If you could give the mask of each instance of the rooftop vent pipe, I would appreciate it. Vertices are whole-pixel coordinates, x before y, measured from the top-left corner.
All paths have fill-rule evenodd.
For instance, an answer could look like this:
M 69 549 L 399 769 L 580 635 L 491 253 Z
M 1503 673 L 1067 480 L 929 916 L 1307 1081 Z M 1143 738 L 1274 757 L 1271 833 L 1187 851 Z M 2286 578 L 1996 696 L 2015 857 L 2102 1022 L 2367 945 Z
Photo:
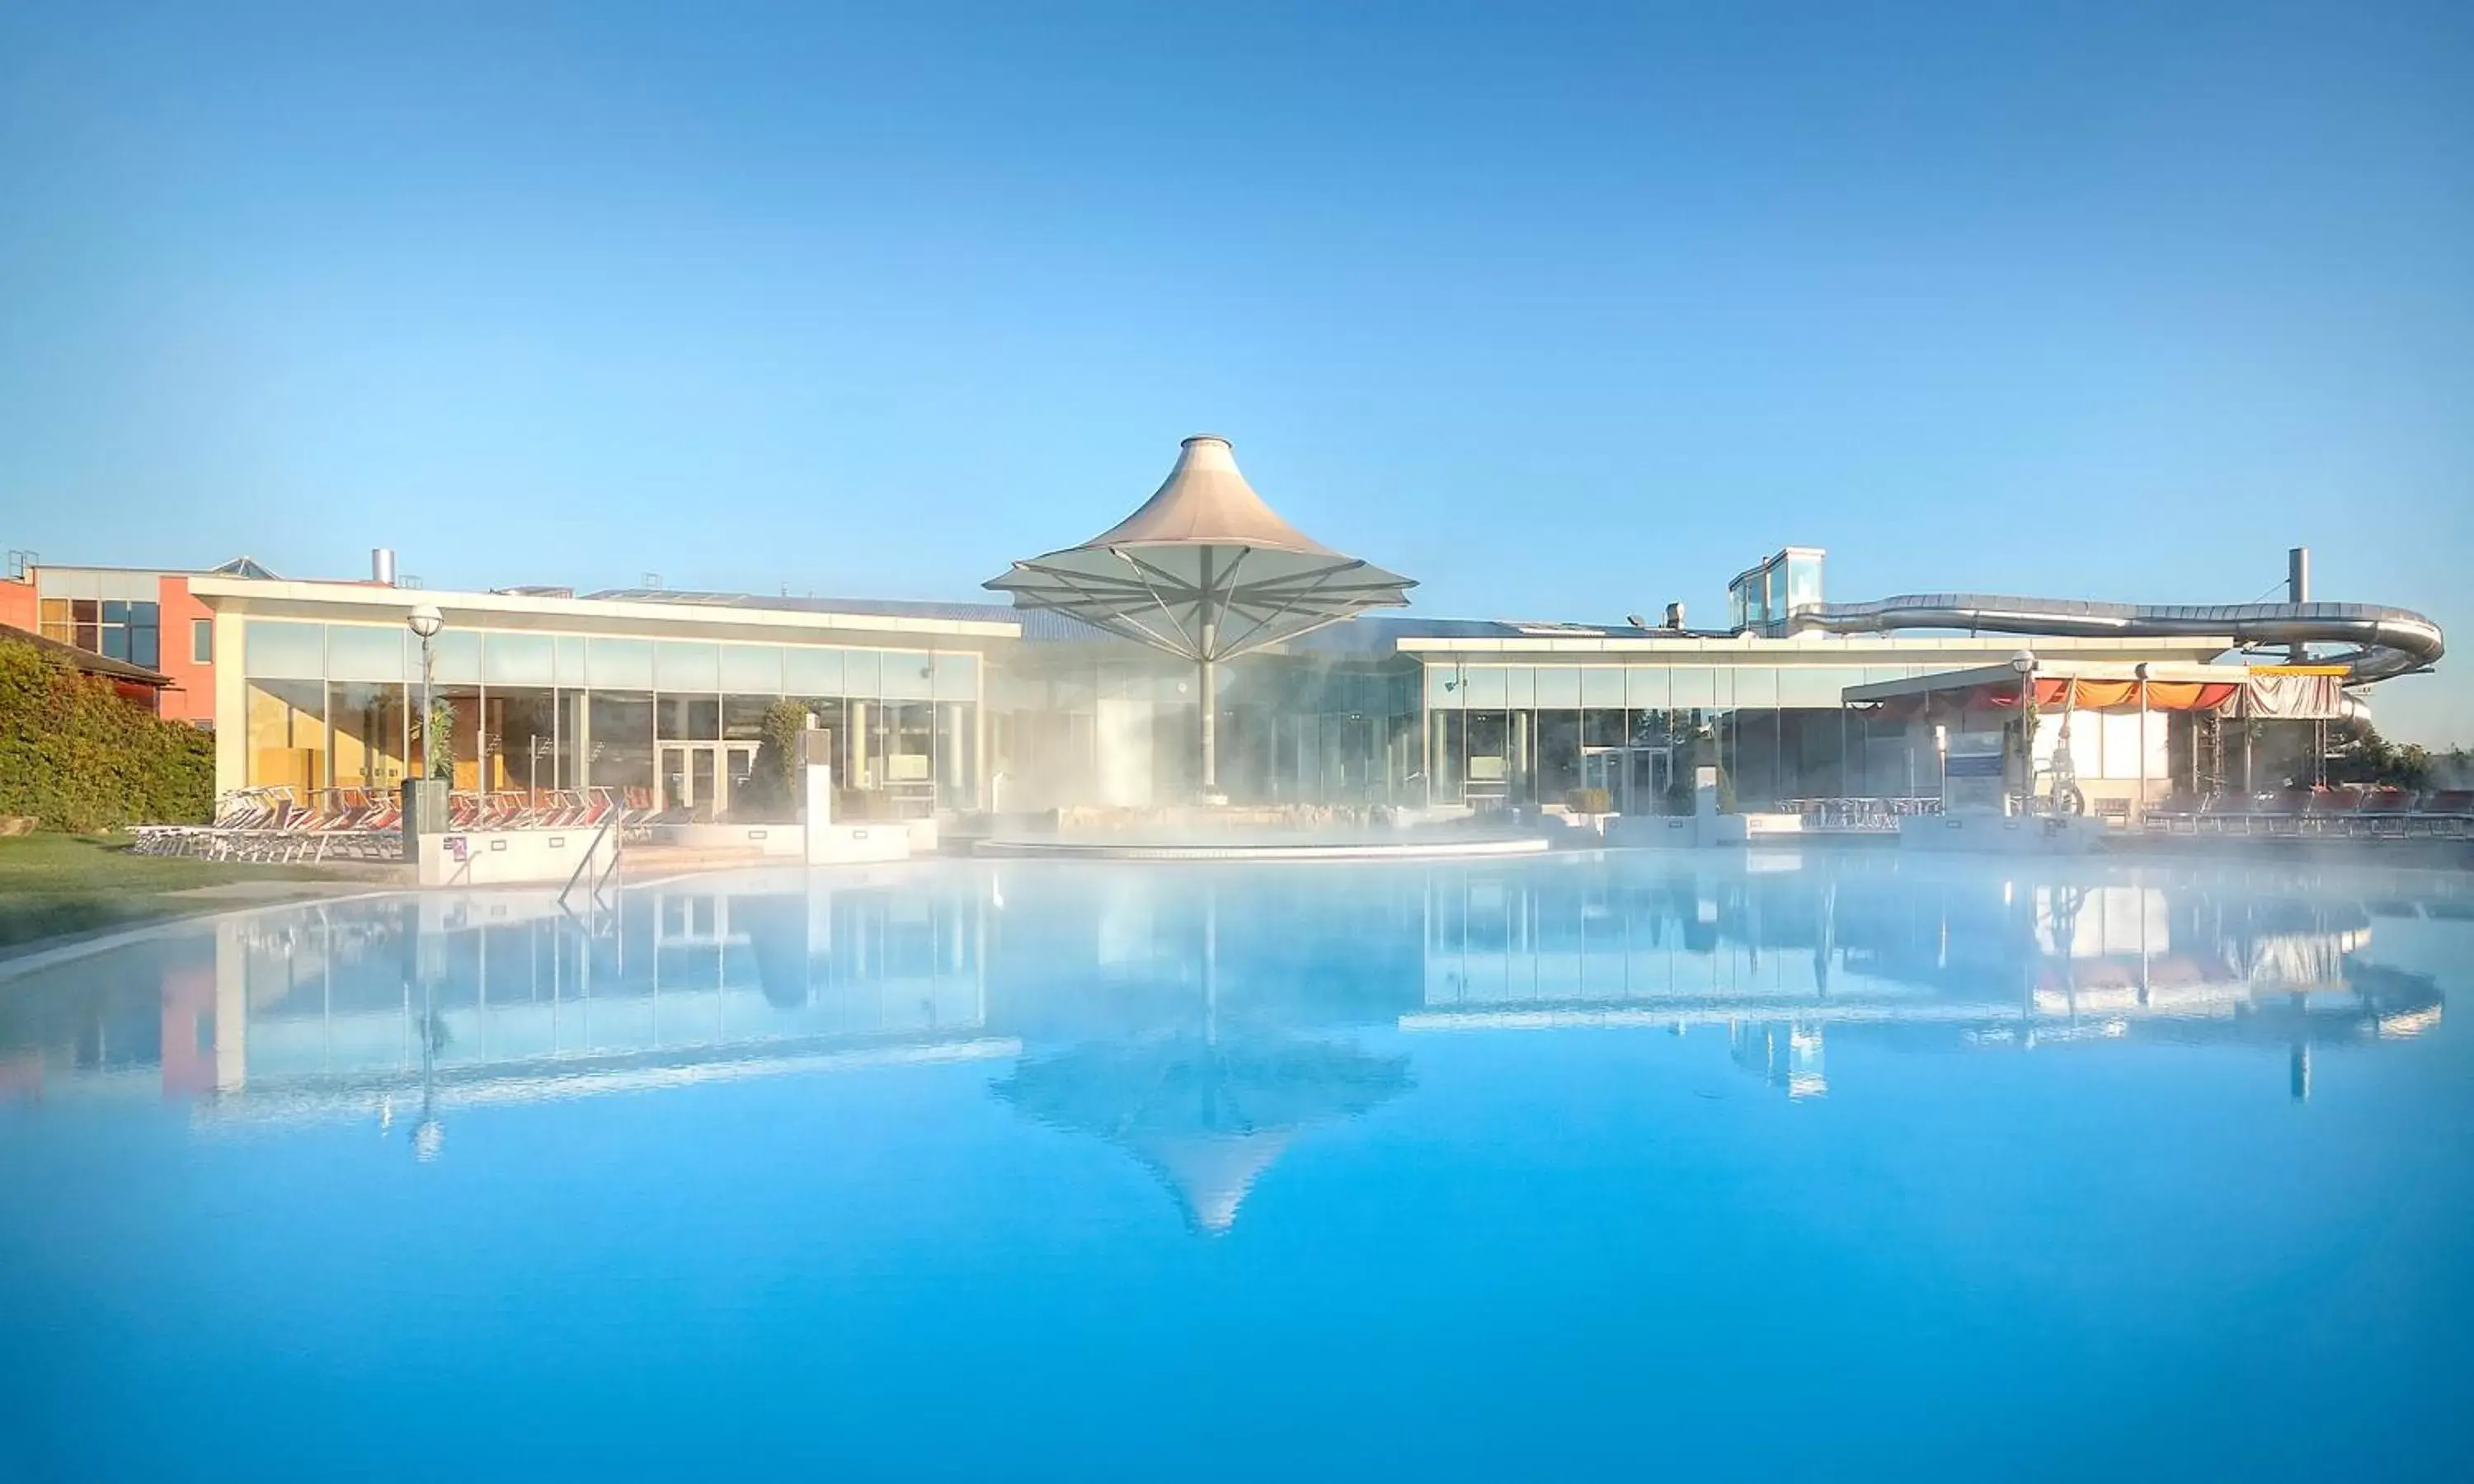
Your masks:
M 381 546 L 373 549 L 371 553 L 371 579 L 376 585 L 391 587 L 397 586 L 397 567 L 396 555 L 392 549 Z
M 2306 545 L 2289 549 L 2289 603 L 2303 604 L 2311 601 L 2310 550 Z M 2289 662 L 2297 665 L 2309 663 L 2309 645 L 2297 643 L 2289 647 L 2288 655 Z

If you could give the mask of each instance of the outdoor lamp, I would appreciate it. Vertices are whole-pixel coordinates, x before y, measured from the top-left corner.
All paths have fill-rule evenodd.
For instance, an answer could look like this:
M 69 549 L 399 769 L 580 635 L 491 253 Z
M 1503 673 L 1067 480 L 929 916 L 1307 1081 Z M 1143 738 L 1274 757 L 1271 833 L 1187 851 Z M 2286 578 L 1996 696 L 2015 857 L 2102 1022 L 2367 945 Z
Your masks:
M 2023 649 L 2014 653 L 2009 661 L 2010 667 L 2023 676 L 2032 673 L 2037 665 L 2037 658 L 2032 651 Z
M 423 773 L 432 775 L 439 753 L 435 709 L 431 641 L 444 626 L 443 614 L 434 604 L 424 603 L 415 607 L 407 616 L 408 627 L 421 640 L 421 712 L 420 730 L 423 747 Z

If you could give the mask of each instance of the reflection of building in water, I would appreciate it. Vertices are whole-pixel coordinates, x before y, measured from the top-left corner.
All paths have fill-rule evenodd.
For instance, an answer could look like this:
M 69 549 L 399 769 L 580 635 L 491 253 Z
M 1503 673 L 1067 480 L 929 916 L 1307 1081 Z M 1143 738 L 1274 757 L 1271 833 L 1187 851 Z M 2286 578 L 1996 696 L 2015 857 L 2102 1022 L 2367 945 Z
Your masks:
M 1296 1034 L 1304 1027 L 1377 1017 L 1369 993 L 1394 1014 L 1390 989 L 1410 966 L 1400 947 L 1414 944 L 1415 913 L 1388 895 L 1333 894 L 1322 874 L 1076 872 L 1069 870 L 1009 874 L 1005 882 L 1008 956 L 998 1023 L 1025 1025 L 1025 1037 L 1063 1047 L 1032 1054 L 995 1091 L 1028 1116 L 1052 1126 L 1114 1141 L 1147 1166 L 1173 1191 L 1194 1231 L 1223 1234 L 1254 1184 L 1307 1128 L 1359 1116 L 1410 1087 L 1406 1059 L 1371 1055 L 1351 1044 Z
M 2245 891 L 2164 873 L 2005 874 L 1979 864 L 1948 870 L 1885 856 L 1764 857 L 1715 868 L 1687 857 L 1632 857 L 1611 870 L 1561 865 L 1442 867 L 1426 874 L 1424 1005 L 1400 1020 L 1409 1029 L 1630 1024 L 1726 1026 L 1734 1062 L 1799 1097 L 1824 1091 L 1827 1034 L 1982 1046 L 2135 1036 L 2242 1040 L 2275 1045 L 2413 1035 L 2437 1020 L 2442 1002 L 2430 980 L 2362 963 L 2372 927 L 2367 908 L 2313 884 Z M 2295 1094 L 2308 1091 L 2307 1053 L 2295 1053 Z
M 1817 1096 L 1827 1091 L 1822 1027 L 1788 1021 L 1737 1020 L 1729 1026 L 1732 1056 L 1736 1065 L 1784 1089 L 1791 1098 Z
M 1094 1042 L 1023 1063 L 996 1092 L 1040 1122 L 1115 1141 L 1154 1171 L 1178 1198 L 1194 1229 L 1215 1235 L 1228 1231 L 1251 1185 L 1306 1127 L 1354 1117 L 1408 1089 L 1407 1060 L 1370 1055 L 1353 1046 L 1296 1038 L 1254 1035 L 1232 1041 L 1193 1035 L 1167 1035 L 1129 1043 Z
M 767 874 L 625 893 L 618 908 L 589 922 L 559 910 L 553 894 L 514 891 L 316 907 L 217 922 L 191 935 L 132 945 L 25 985 L 4 997 L 21 1020 L 20 1076 L 57 1087 L 64 1073 L 158 1066 L 164 1095 L 214 1092 L 213 1114 L 394 1109 L 428 1082 L 444 1103 L 568 1094 L 902 1057 L 1009 1054 L 1013 1044 L 985 1036 L 983 887 L 976 877 L 892 870 L 882 874 Z

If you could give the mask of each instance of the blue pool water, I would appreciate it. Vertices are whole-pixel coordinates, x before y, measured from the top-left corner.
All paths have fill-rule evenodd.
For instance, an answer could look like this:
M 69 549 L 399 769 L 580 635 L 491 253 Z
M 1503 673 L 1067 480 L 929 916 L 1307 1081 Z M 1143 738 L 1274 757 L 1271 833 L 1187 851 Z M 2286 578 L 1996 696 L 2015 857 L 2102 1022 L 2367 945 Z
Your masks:
M 2466 1478 L 2474 1451 L 2474 1054 L 2462 1008 L 2474 989 L 2474 884 L 2458 875 L 2257 869 L 1924 866 L 1887 854 L 1728 863 L 1652 852 L 1461 865 L 1246 868 L 936 863 L 869 874 L 742 874 L 641 887 L 585 922 L 527 894 L 362 901 L 223 919 L 0 984 L 0 1480 L 664 1479 Z

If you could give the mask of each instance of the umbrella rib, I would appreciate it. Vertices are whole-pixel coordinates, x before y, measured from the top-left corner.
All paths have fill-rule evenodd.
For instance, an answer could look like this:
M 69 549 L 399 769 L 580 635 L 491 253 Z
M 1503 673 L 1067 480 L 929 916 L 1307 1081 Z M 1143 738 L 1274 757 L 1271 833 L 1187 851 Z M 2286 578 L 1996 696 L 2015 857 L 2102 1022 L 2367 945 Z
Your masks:
M 1251 638 L 1300 602 L 1315 596 L 1321 586 L 1320 581 L 1303 591 L 1290 598 L 1273 612 L 1258 620 L 1235 642 L 1240 645 Z M 1363 568 L 1364 562 L 1354 562 L 1324 569 L 1323 576 L 1327 577 L 1342 572 Z M 1334 614 L 1334 619 L 1342 615 Z
M 1109 624 L 1099 620 L 1113 620 L 1126 625 L 1153 646 L 1174 653 L 1184 653 L 1177 646 L 1132 616 L 1130 612 L 1103 594 L 1089 592 L 1074 575 L 1049 568 L 1047 574 L 1063 586 L 1082 595 L 1082 601 L 1097 610 L 1096 616 L 1075 611 L 1074 616 L 1096 622 L 1104 629 Z M 1067 605 L 1051 602 L 1045 605 L 1062 610 L 1071 610 Z M 1119 634 L 1124 634 L 1125 630 L 1114 630 Z M 1190 651 L 1191 643 L 1188 639 L 1186 648 Z M 1179 625 L 1180 638 L 1184 633 Z
M 1160 591 L 1146 578 L 1143 586 L 1183 641 L 1183 647 L 1176 652 L 1201 659 L 1200 648 Z M 1173 576 L 1143 562 L 1123 548 L 1108 548 L 1136 571 L 1175 581 Z

